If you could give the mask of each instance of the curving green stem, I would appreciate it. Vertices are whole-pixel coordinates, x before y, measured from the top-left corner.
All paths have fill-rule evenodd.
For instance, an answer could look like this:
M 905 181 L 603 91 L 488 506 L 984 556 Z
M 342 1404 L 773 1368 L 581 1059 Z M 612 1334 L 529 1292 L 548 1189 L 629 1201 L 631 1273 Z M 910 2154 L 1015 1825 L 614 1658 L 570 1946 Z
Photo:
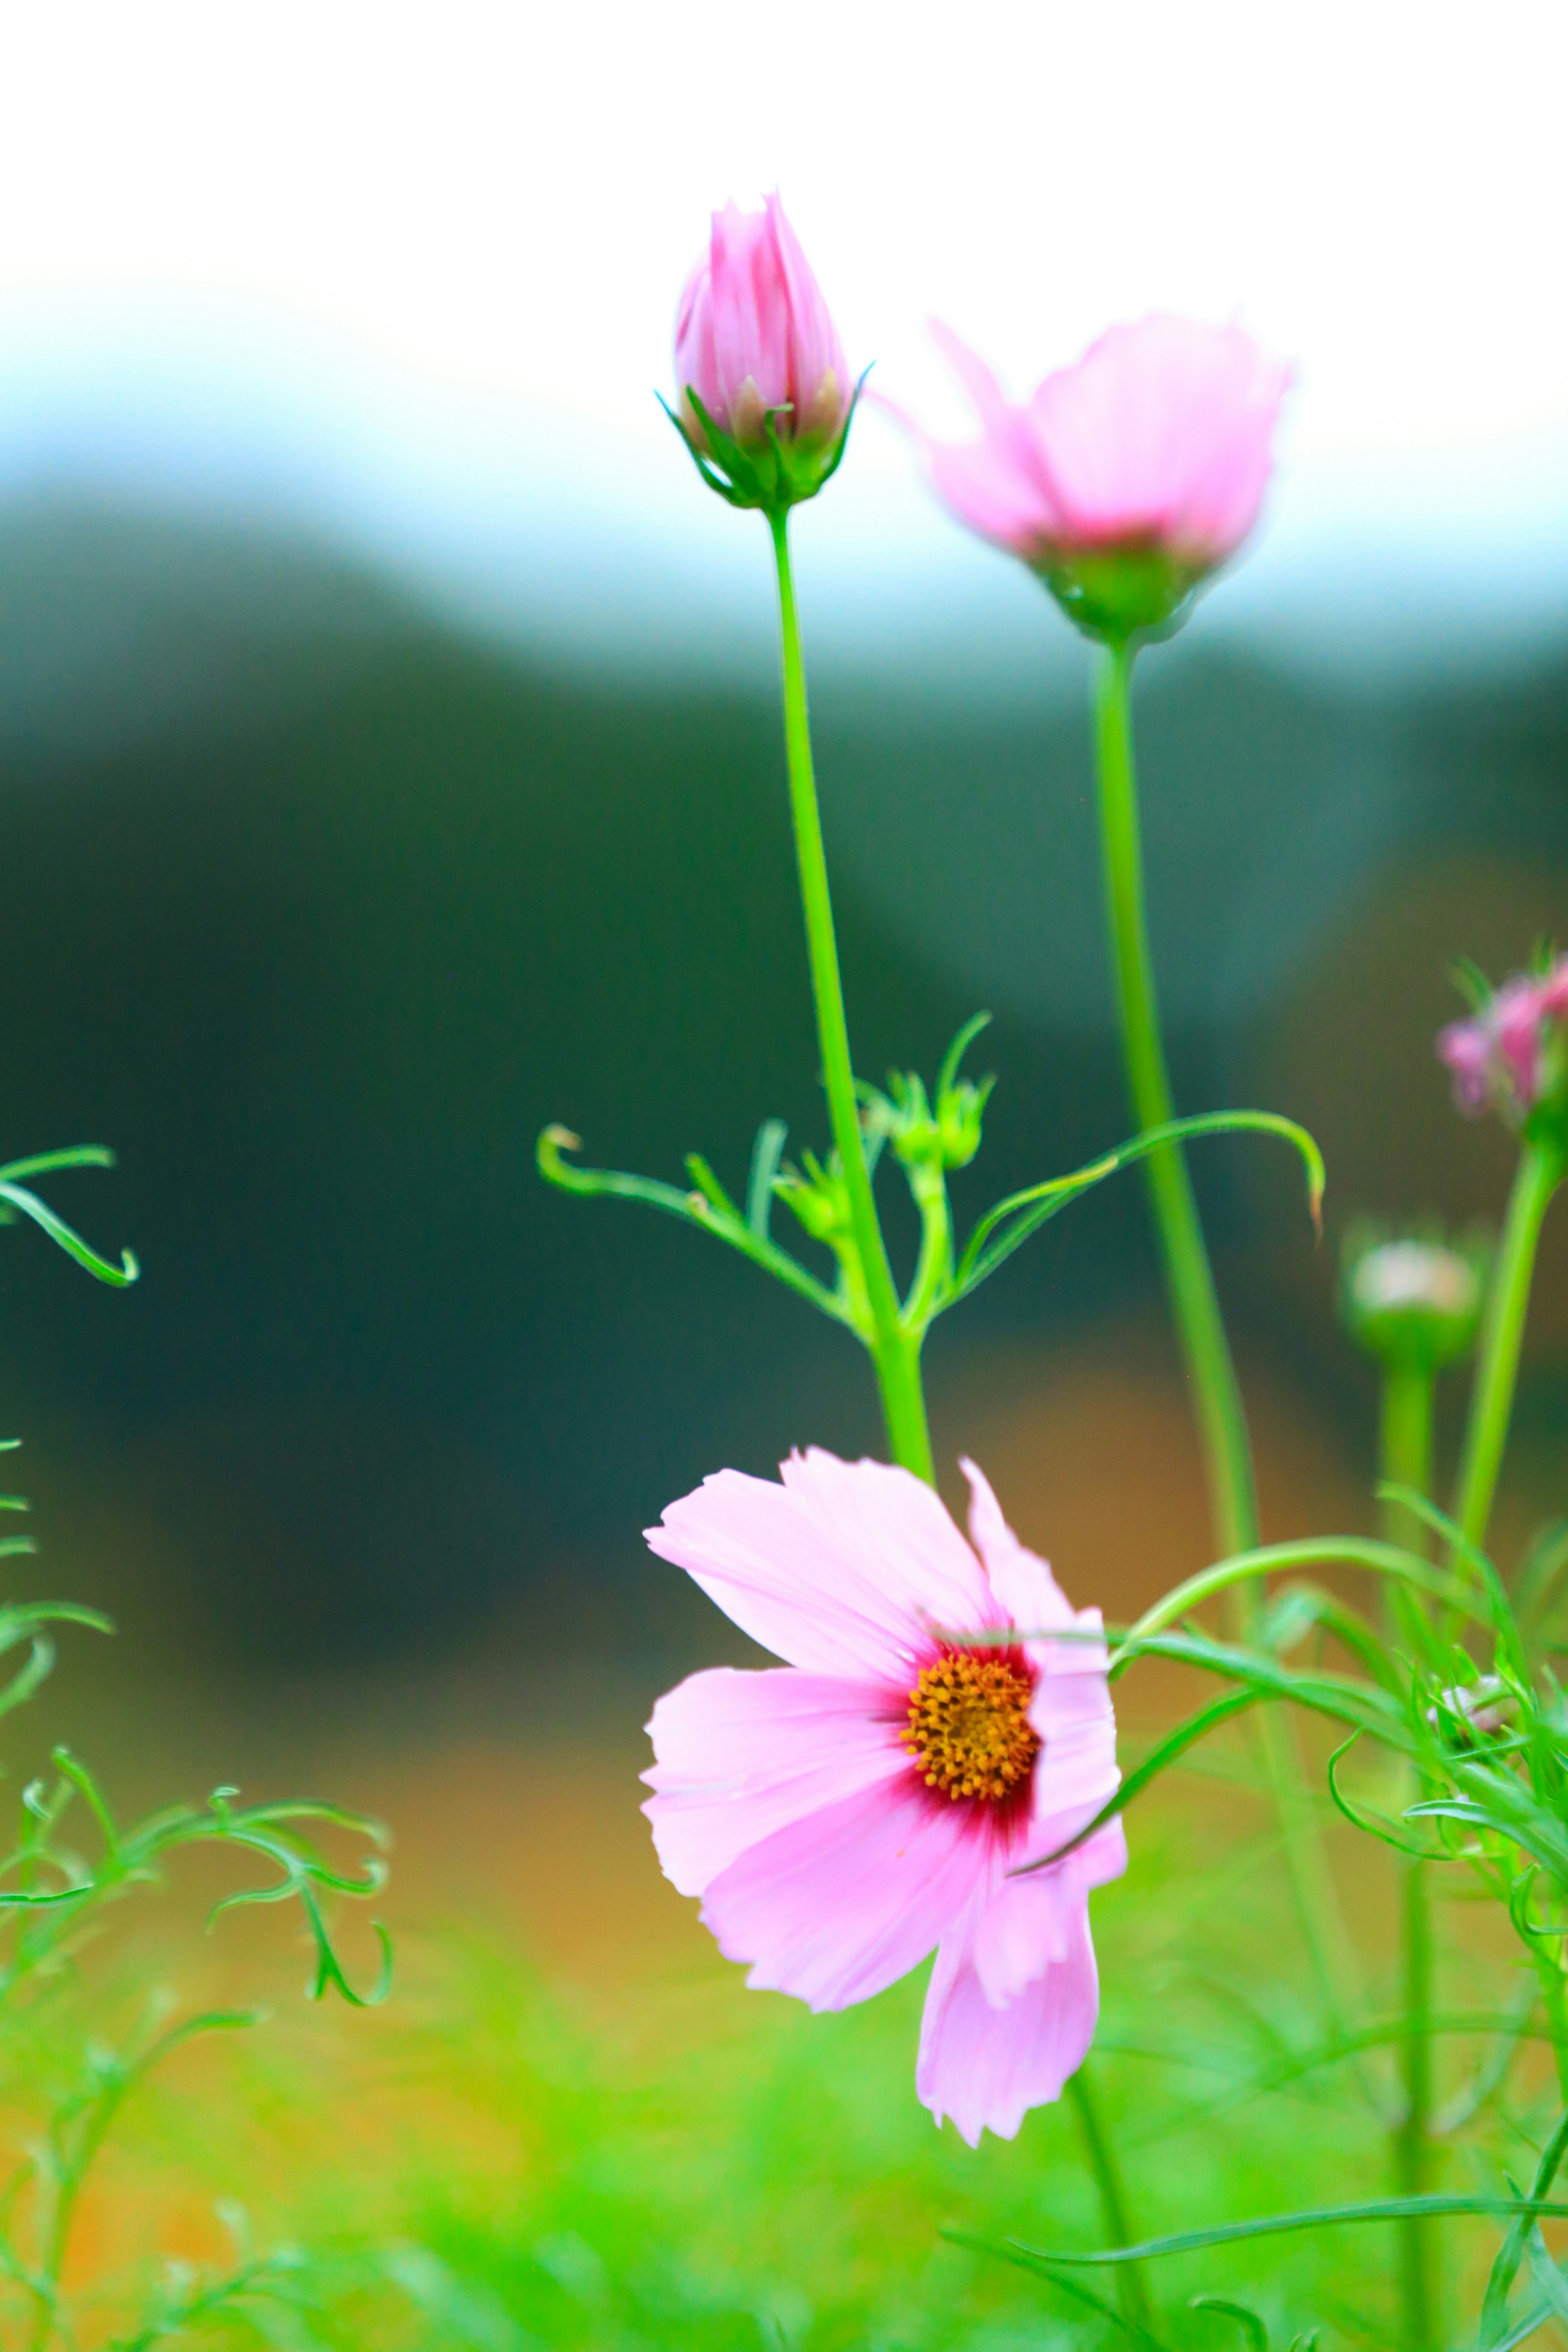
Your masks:
M 1425 2196 L 1432 2185 L 1434 2073 L 1433 2014 L 1435 1959 L 1429 1865 L 1411 1854 L 1399 1857 L 1401 1964 L 1405 2032 L 1401 2047 L 1403 2108 L 1394 2130 L 1394 2164 L 1396 2190 L 1405 2197 Z M 1389 1363 L 1384 1370 L 1380 1453 L 1382 1477 L 1428 1497 L 1431 1490 L 1435 1375 L 1429 1365 Z M 1403 2338 L 1407 2352 L 1435 2352 L 1441 2341 L 1436 2315 L 1441 2301 L 1441 2233 L 1430 2221 L 1408 2215 L 1400 2224 Z M 1413 1511 L 1392 1498 L 1383 1504 L 1384 1540 L 1418 1554 L 1428 1550 L 1428 1530 Z M 1414 1591 L 1403 1587 L 1391 1596 L 1394 1635 L 1407 1626 L 1406 1642 L 1422 1631 L 1412 1620 L 1419 1609 Z M 1432 1793 L 1417 1780 L 1413 1795 Z
M 1203 1442 L 1212 1514 L 1219 1549 L 1226 1554 L 1250 1550 L 1258 1541 L 1258 1520 L 1250 1448 L 1244 1411 L 1184 1152 L 1174 1144 L 1149 1156 L 1145 1170 L 1175 1326 L 1186 1365 Z M 1131 716 L 1131 646 L 1122 642 L 1108 648 L 1096 700 L 1100 804 L 1105 884 L 1127 1078 L 1135 1117 L 1143 1129 L 1169 1124 L 1175 1116 L 1162 1037 L 1148 935 Z
M 1565 1172 L 1563 1147 L 1554 1139 L 1526 1139 L 1521 1150 L 1488 1297 L 1462 1454 L 1454 1517 L 1468 1541 L 1483 1549 L 1507 1439 L 1538 1243 L 1546 1210 Z
M 1258 1545 L 1258 1517 L 1251 1452 L 1244 1409 L 1184 1151 L 1174 1143 L 1149 1154 L 1144 1165 L 1171 1306 L 1199 1424 L 1217 1548 L 1226 1555 L 1253 1551 Z M 1105 887 L 1127 1079 L 1135 1116 L 1143 1129 L 1168 1125 L 1175 1115 L 1161 1031 L 1148 932 L 1131 713 L 1133 645 L 1125 639 L 1109 644 L 1098 682 L 1096 708 L 1099 793 Z M 1338 1908 L 1289 1723 L 1269 1709 L 1259 1729 L 1264 1759 L 1278 1811 L 1301 1928 L 1326 2009 L 1335 2016 L 1342 2004 Z M 1258 1596 L 1249 1583 L 1238 1589 L 1237 1633 L 1246 1638 L 1256 1624 Z
M 777 567 L 785 742 L 794 831 L 824 1080 L 834 1141 L 845 1173 L 854 1238 L 861 1264 L 872 1328 L 869 1344 L 879 1388 L 893 1460 L 934 1486 L 934 1465 L 921 1376 L 919 1333 L 906 1329 L 879 1223 L 863 1148 L 811 748 L 805 673 L 787 540 L 787 512 L 781 510 L 769 516 Z

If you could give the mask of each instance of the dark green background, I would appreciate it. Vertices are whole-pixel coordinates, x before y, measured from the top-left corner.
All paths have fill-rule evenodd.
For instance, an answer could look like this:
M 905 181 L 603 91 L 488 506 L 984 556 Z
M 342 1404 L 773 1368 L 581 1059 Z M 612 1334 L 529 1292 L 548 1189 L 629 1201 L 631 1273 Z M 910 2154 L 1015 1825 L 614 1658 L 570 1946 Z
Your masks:
M 534 1134 L 561 1118 L 601 1161 L 675 1177 L 692 1146 L 739 1182 L 758 1119 L 782 1114 L 799 1142 L 823 1139 L 772 685 L 664 690 L 464 636 L 324 551 L 260 535 L 61 500 L 13 510 L 0 530 L 0 985 L 5 1008 L 2 1148 L 112 1142 L 120 1172 L 54 1179 L 48 1197 L 102 1246 L 135 1245 L 146 1276 L 126 1297 L 92 1286 L 28 1230 L 0 1235 L 0 1416 L 17 1434 L 52 1557 L 47 1582 L 114 1603 L 133 1636 L 260 1667 L 532 1638 L 622 1650 L 648 1639 L 651 1589 L 636 1530 L 711 1467 L 768 1467 L 792 1442 L 876 1445 L 870 1390 L 853 1345 L 714 1244 L 638 1209 L 559 1198 L 533 1176 Z M 1249 657 L 1199 619 L 1183 642 L 1150 656 L 1140 696 L 1153 914 L 1184 1106 L 1250 1098 L 1320 1118 L 1368 1205 L 1497 1206 L 1507 1150 L 1451 1123 L 1430 1043 L 1451 950 L 1521 961 L 1568 864 L 1568 658 L 1502 675 L 1437 667 L 1376 688 Z M 824 795 L 858 1060 L 933 1067 L 949 1035 L 981 1001 L 999 1014 L 973 1062 L 1001 1073 L 980 1165 L 959 1181 L 965 1209 L 1088 1156 L 1125 1132 L 1100 939 L 1086 716 L 1052 697 L 994 707 L 890 674 L 817 690 Z M 1063 1219 L 931 1343 L 939 1444 L 957 1451 L 965 1372 L 999 1338 L 1056 1345 L 1152 1288 L 1138 1187 L 1121 1181 Z M 1310 1259 L 1294 1179 L 1258 1145 L 1225 1142 L 1198 1162 L 1228 1291 L 1255 1343 L 1296 1351 L 1349 1427 L 1363 1392 L 1329 1336 L 1329 1264 Z

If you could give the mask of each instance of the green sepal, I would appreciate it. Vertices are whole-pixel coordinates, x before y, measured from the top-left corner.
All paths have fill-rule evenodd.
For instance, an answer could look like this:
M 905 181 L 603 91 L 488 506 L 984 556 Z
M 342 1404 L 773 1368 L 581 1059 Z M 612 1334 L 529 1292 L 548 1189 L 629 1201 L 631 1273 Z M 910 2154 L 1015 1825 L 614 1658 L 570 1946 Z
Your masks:
M 745 446 L 716 424 L 691 385 L 683 394 L 708 445 L 700 449 L 682 419 L 659 393 L 655 394 L 680 437 L 706 485 L 737 509 L 760 510 L 773 519 L 817 494 L 840 466 L 868 369 L 856 383 L 841 429 L 830 441 L 808 435 L 797 440 L 779 432 L 776 418 L 788 413 L 787 407 L 765 412 L 763 443 Z
M 1045 558 L 1034 568 L 1066 615 L 1081 632 L 1100 643 L 1115 646 L 1170 634 L 1181 624 L 1189 597 L 1208 569 L 1184 564 L 1158 544 L 1147 542 Z

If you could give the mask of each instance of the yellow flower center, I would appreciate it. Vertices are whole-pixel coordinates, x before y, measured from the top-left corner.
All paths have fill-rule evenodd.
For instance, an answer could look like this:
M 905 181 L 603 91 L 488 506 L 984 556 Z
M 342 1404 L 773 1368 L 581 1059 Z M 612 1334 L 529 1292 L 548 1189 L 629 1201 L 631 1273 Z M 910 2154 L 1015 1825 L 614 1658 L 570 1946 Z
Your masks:
M 995 1801 L 1007 1795 L 1028 1775 L 1041 1743 L 1027 1719 L 1031 1688 L 1027 1675 L 1004 1659 L 958 1651 L 922 1670 L 909 1699 L 909 1725 L 900 1737 L 931 1788 L 945 1791 L 953 1801 L 962 1797 Z

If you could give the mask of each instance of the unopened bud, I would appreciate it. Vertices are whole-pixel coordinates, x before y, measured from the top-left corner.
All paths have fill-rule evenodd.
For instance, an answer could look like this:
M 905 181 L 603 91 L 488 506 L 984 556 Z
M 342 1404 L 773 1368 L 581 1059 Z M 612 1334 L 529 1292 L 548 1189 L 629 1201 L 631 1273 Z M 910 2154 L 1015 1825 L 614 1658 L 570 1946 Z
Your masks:
M 1476 1236 L 1458 1244 L 1429 1235 L 1384 1236 L 1364 1226 L 1347 1235 L 1342 1297 L 1342 1318 L 1357 1344 L 1389 1368 L 1434 1371 L 1461 1357 L 1474 1342 L 1484 1295 L 1487 1245 Z
M 775 512 L 816 494 L 839 462 L 855 402 L 856 388 L 825 299 L 775 192 L 760 213 L 746 213 L 731 203 L 712 216 L 710 246 L 681 292 L 675 333 L 676 420 L 710 485 L 735 504 Z

